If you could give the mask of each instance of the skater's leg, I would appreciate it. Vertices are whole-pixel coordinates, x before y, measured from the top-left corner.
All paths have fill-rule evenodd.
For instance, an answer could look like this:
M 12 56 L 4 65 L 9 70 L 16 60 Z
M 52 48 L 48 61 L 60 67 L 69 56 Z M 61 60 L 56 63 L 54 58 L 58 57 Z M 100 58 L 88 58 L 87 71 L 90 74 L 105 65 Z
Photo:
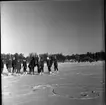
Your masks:
M 19 73 L 19 69 L 18 68 L 16 73 L 18 74 Z
M 31 74 L 31 66 L 29 69 L 29 73 Z
M 51 67 L 49 65 L 48 68 L 49 74 L 51 71 Z
M 58 72 L 58 68 L 57 66 L 57 70 Z
M 19 69 L 19 75 L 21 73 L 20 70 L 22 69 Z
M 43 66 L 41 66 L 41 73 L 45 72 L 43 70 Z
M 23 74 L 25 74 L 25 66 L 23 69 Z
M 26 75 L 27 70 L 26 72 L 26 67 L 24 69 Z
M 42 66 L 42 73 L 44 73 L 44 66 Z
M 50 72 L 49 65 L 48 67 L 48 72 Z
M 32 69 L 33 74 L 34 76 L 34 66 Z
M 56 66 L 56 70 L 58 71 L 58 66 Z
M 10 68 L 10 73 L 13 71 L 11 69 L 13 68 Z
M 14 73 L 14 66 L 12 69 L 12 73 Z
M 40 74 L 41 69 L 39 65 L 37 65 L 38 74 L 39 72 Z
M 39 67 L 38 72 L 39 73 L 41 73 L 41 67 Z
M 54 66 L 54 71 L 56 71 L 56 66 Z

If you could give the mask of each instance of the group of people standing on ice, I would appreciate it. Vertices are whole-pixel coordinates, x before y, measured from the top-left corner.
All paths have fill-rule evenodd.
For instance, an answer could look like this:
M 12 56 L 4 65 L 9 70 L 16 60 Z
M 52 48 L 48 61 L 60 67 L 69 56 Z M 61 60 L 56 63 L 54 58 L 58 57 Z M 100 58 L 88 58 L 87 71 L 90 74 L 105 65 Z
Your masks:
M 37 67 L 37 70 L 38 74 L 42 74 L 44 71 L 44 63 L 46 63 L 48 68 L 48 72 L 51 73 L 51 67 L 54 66 L 54 71 L 58 71 L 58 63 L 56 57 L 57 56 L 51 57 L 48 56 L 46 60 L 43 59 L 43 57 L 38 57 L 38 55 L 31 57 L 31 59 L 28 65 L 28 67 L 27 66 L 27 62 L 24 58 L 22 62 L 18 59 L 15 58 L 15 56 L 12 60 L 11 57 L 6 63 L 6 67 L 9 73 L 15 73 L 20 74 L 21 72 L 20 73 L 22 66 L 23 68 L 23 73 L 27 73 L 28 72 L 27 67 L 28 69 L 29 67 L 29 72 L 30 74 L 33 73 L 34 75 L 34 68 Z M 4 63 L 2 59 L 1 60 L 1 73 L 3 73 L 4 65 Z

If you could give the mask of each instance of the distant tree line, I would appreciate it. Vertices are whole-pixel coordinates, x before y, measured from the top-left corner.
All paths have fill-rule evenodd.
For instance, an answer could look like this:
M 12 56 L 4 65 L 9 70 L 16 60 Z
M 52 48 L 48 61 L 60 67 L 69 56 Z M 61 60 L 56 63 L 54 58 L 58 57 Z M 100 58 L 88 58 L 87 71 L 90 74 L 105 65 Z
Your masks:
M 52 60 L 54 56 L 56 56 L 59 63 L 60 62 L 90 62 L 101 61 L 105 60 L 105 52 L 103 51 L 101 51 L 99 52 L 94 53 L 88 52 L 85 54 L 79 54 L 65 55 L 61 54 L 63 53 L 54 54 L 50 54 L 46 53 L 42 54 L 39 54 L 39 56 L 42 56 L 45 62 L 46 60 L 46 59 L 48 56 L 51 57 Z M 24 54 L 20 53 L 21 54 L 16 53 L 14 54 L 1 54 L 1 58 L 4 60 L 4 64 L 9 58 L 12 58 L 12 60 L 14 56 L 16 59 L 20 59 L 21 63 L 23 60 L 24 59 L 26 59 L 28 63 L 31 59 L 31 57 L 37 55 L 37 53 L 31 53 L 26 57 L 25 58 Z

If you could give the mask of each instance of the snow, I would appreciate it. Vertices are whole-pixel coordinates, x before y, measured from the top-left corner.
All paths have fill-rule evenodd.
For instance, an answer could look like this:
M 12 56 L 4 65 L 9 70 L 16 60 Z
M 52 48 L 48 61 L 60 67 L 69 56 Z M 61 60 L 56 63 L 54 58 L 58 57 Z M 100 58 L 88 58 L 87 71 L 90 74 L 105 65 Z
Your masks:
M 70 63 L 66 62 L 68 63 L 59 63 L 59 73 L 50 74 L 47 74 L 47 68 L 45 65 L 45 73 L 42 75 L 28 75 L 6 76 L 2 76 L 2 88 L 3 104 L 6 105 L 102 105 L 103 103 L 103 94 L 104 90 L 103 87 L 103 83 L 100 81 L 103 81 L 103 64 L 102 62 L 84 63 Z M 4 71 L 5 73 L 6 71 L 6 67 Z M 52 66 L 52 70 L 53 72 L 53 68 Z M 35 67 L 35 71 L 37 70 Z

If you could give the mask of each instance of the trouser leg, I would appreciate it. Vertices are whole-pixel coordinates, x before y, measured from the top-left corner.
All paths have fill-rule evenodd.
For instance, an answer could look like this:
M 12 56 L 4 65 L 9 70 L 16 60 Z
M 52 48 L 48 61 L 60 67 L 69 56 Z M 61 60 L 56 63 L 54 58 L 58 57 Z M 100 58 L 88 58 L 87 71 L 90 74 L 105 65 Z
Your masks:
M 26 69 L 25 66 L 23 71 L 26 72 Z
M 11 69 L 13 68 L 10 68 L 10 73 L 13 71 Z
M 39 74 L 41 72 L 41 68 L 39 66 L 38 71 Z
M 41 69 L 39 65 L 37 65 L 37 70 L 39 74 L 41 70 Z
M 20 70 L 19 68 L 18 73 L 20 73 L 21 68 Z
M 58 66 L 56 65 L 54 65 L 54 71 L 56 71 L 57 70 L 58 72 Z
M 54 65 L 54 71 L 56 71 L 56 67 Z
M 29 72 L 31 75 L 31 68 L 29 68 Z
M 48 71 L 51 72 L 51 68 L 52 67 L 48 66 Z
M 15 70 L 17 74 L 19 70 L 17 69 L 15 69 Z
M 14 69 L 15 69 L 13 66 L 12 73 L 14 73 Z
M 18 69 L 18 73 L 20 73 L 20 69 Z
M 43 72 L 42 67 L 41 65 L 40 70 L 42 72 Z
M 42 66 L 42 72 L 44 72 L 44 66 Z
M 56 69 L 58 72 L 58 67 Z
M 34 75 L 34 67 L 32 67 L 32 71 Z
M 56 70 L 58 71 L 58 66 L 56 66 Z

